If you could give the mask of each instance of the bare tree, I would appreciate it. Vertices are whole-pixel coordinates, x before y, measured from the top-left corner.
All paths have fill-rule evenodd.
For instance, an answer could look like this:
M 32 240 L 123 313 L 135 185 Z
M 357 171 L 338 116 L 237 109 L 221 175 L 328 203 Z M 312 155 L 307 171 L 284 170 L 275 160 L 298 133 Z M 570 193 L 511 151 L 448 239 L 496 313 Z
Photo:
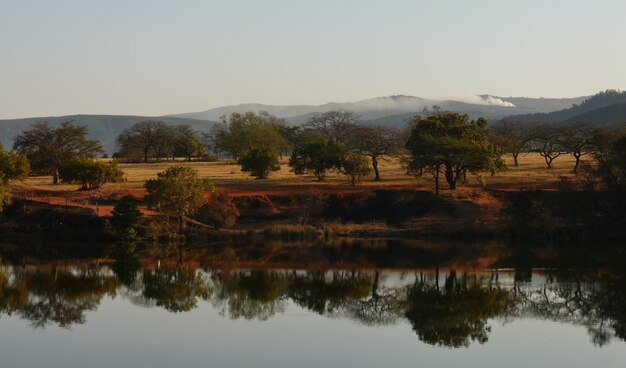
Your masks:
M 525 152 L 528 148 L 528 143 L 531 141 L 532 137 L 527 123 L 514 122 L 508 121 L 504 121 L 496 124 L 492 127 L 492 141 L 502 147 L 504 150 L 512 155 L 514 160 L 514 166 L 518 166 L 518 157 L 520 153 Z
M 553 161 L 564 152 L 564 148 L 562 144 L 562 132 L 558 127 L 546 124 L 536 124 L 533 128 L 532 138 L 531 142 L 533 147 L 544 159 L 548 168 L 550 168 Z
M 395 129 L 378 125 L 372 126 L 357 126 L 352 129 L 349 141 L 349 146 L 357 150 L 361 153 L 370 157 L 375 174 L 375 181 L 380 180 L 380 175 L 378 167 L 379 160 L 383 160 L 398 153 L 402 144 L 399 132 Z
M 350 132 L 353 128 L 358 117 L 356 114 L 350 111 L 342 110 L 333 110 L 315 116 L 309 119 L 304 126 L 305 128 L 313 131 L 330 141 L 336 142 L 345 143 L 349 137 Z
M 122 151 L 128 151 L 134 148 L 142 152 L 144 162 L 148 162 L 149 156 L 152 151 L 158 159 L 165 150 L 164 146 L 171 144 L 171 141 L 168 141 L 171 134 L 171 130 L 165 123 L 158 121 L 144 121 L 135 124 L 130 128 L 125 130 L 118 136 L 117 140 L 118 148 Z

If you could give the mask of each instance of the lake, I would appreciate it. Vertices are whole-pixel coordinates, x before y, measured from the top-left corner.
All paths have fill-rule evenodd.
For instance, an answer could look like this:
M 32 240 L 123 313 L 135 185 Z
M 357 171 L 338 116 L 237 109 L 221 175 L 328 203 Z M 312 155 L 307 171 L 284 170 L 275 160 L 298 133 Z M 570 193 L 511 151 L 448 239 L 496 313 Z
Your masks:
M 0 274 L 0 355 L 1 367 L 405 367 L 409 366 L 442 367 L 623 367 L 626 363 L 626 273 L 599 266 L 588 269 L 556 268 L 439 266 L 403 269 L 362 267 L 297 268 L 281 267 L 209 267 L 182 260 L 145 262 L 131 261 L 111 263 L 94 260 L 32 262 L 25 258 L 20 261 L 5 259 Z

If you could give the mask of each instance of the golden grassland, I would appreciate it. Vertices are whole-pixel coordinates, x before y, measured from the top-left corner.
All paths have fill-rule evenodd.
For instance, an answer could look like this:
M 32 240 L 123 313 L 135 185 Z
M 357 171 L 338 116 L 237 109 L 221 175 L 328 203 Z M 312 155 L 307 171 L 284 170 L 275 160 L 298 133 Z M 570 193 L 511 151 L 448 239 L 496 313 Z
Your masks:
M 283 158 L 280 171 L 272 172 L 267 180 L 258 180 L 246 173 L 242 172 L 234 160 L 226 159 L 213 162 L 203 162 L 167 161 L 148 163 L 123 163 L 118 166 L 125 172 L 126 182 L 107 184 L 102 188 L 103 192 L 120 192 L 141 190 L 146 180 L 156 177 L 157 173 L 175 165 L 191 167 L 197 170 L 201 178 L 209 178 L 215 183 L 217 188 L 226 189 L 235 193 L 273 192 L 310 190 L 311 188 L 323 190 L 360 190 L 370 188 L 392 187 L 431 190 L 434 185 L 433 179 L 428 176 L 417 178 L 406 173 L 397 160 L 382 161 L 379 165 L 382 180 L 377 182 L 373 180 L 373 174 L 366 178 L 353 189 L 346 176 L 334 172 L 328 173 L 325 182 L 315 182 L 313 175 L 294 175 L 287 164 L 288 160 Z M 554 189 L 564 175 L 576 181 L 576 177 L 572 171 L 574 164 L 572 156 L 564 154 L 558 157 L 553 163 L 552 168 L 548 169 L 542 157 L 534 153 L 519 156 L 519 167 L 514 167 L 512 157 L 507 157 L 508 170 L 496 173 L 493 177 L 488 173 L 481 174 L 482 180 L 473 175 L 468 176 L 469 182 L 463 186 L 470 187 L 483 187 L 499 190 L 532 189 Z M 51 177 L 32 177 L 20 182 L 13 182 L 14 191 L 33 191 L 68 192 L 77 191 L 80 186 L 65 184 L 53 185 Z M 445 179 L 440 184 L 445 189 Z

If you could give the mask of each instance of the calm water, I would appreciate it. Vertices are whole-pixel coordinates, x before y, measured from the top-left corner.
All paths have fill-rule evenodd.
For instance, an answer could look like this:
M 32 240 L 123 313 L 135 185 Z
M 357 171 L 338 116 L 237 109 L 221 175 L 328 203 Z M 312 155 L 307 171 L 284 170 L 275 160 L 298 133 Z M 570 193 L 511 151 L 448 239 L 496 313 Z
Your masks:
M 141 269 L 134 263 L 103 266 L 58 263 L 54 265 L 26 266 L 5 264 L 0 271 L 0 367 L 402 367 L 624 367 L 626 362 L 626 284 L 619 273 L 607 271 L 541 270 L 531 269 L 470 270 L 435 268 L 401 271 L 339 271 L 198 269 L 182 265 Z

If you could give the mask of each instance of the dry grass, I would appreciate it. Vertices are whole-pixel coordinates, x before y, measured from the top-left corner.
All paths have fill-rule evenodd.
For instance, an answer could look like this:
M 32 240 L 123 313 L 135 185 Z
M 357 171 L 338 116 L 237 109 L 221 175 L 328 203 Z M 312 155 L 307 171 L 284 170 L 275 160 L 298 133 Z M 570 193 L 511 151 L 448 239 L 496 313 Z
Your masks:
M 103 192 L 118 192 L 142 190 L 144 182 L 148 179 L 155 178 L 157 173 L 175 165 L 192 167 L 198 171 L 200 177 L 211 178 L 219 188 L 226 188 L 234 193 L 281 192 L 289 188 L 295 191 L 301 191 L 312 187 L 322 189 L 348 191 L 371 187 L 402 187 L 429 190 L 433 189 L 433 181 L 430 177 L 417 178 L 406 175 L 397 161 L 381 161 L 380 168 L 382 181 L 378 182 L 372 181 L 373 177 L 366 178 L 362 183 L 354 188 L 350 186 L 348 178 L 338 173 L 329 173 L 325 182 L 317 183 L 312 175 L 296 175 L 290 171 L 285 157 L 279 171 L 271 173 L 269 179 L 258 180 L 246 173 L 242 172 L 234 160 L 222 160 L 215 162 L 202 162 L 166 161 L 158 163 L 120 164 L 120 168 L 125 172 L 127 182 L 107 184 L 103 187 Z M 546 168 L 543 158 L 536 154 L 528 154 L 519 157 L 520 167 L 514 167 L 512 158 L 507 158 L 508 169 L 492 177 L 487 173 L 483 174 L 484 183 L 473 176 L 469 177 L 468 187 L 479 187 L 486 183 L 487 188 L 502 190 L 524 188 L 533 189 L 554 189 L 562 176 L 574 177 L 572 171 L 574 160 L 570 155 L 562 155 L 555 160 L 551 169 Z M 14 182 L 15 191 L 33 191 L 72 192 L 78 190 L 80 186 L 66 184 L 52 185 L 51 177 L 33 177 L 21 182 Z

